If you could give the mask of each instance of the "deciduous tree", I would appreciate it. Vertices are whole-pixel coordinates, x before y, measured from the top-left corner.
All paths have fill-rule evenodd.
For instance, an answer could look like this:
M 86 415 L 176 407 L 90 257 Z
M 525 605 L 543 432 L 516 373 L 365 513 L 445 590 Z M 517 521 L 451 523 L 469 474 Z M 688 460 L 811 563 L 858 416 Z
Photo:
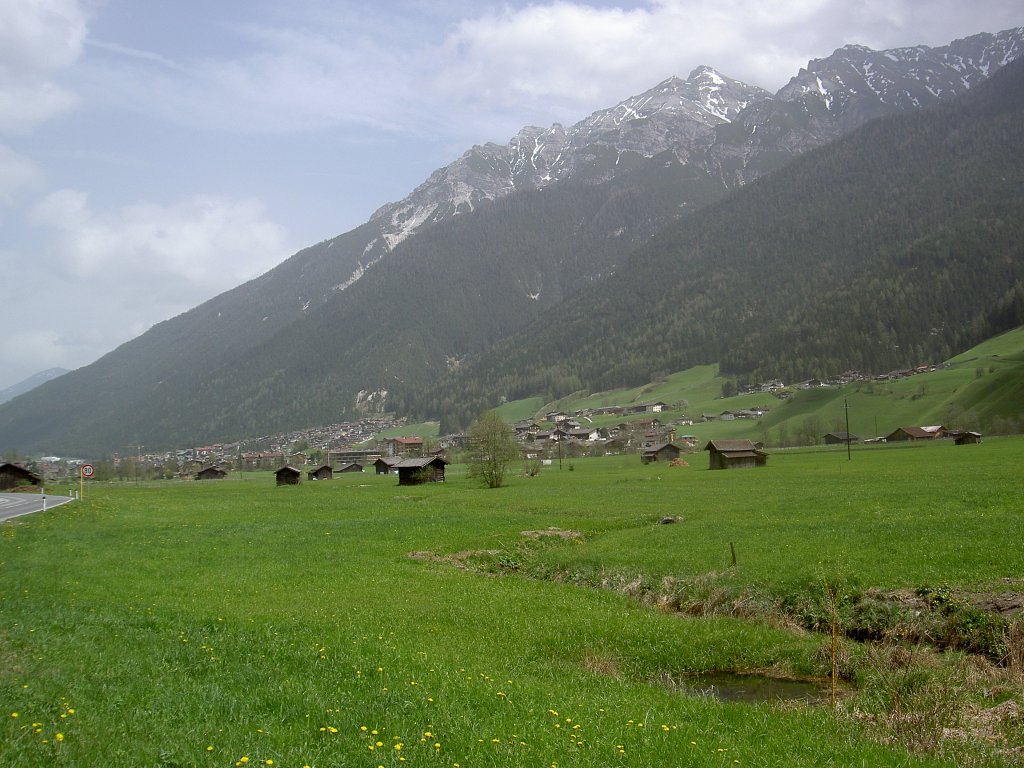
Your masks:
M 489 488 L 501 487 L 507 468 L 518 459 L 520 450 L 511 427 L 494 411 L 488 411 L 477 418 L 470 427 L 468 454 L 469 475 L 480 480 Z

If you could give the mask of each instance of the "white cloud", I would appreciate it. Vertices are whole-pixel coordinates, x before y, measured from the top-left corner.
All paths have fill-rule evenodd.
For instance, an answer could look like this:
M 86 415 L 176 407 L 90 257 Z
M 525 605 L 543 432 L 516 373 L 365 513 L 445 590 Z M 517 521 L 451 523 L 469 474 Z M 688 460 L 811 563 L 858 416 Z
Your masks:
M 352 3 L 303 3 L 288 15 L 261 5 L 257 14 L 230 30 L 230 55 L 218 50 L 175 62 L 161 54 L 97 43 L 113 60 L 97 64 L 114 88 L 141 109 L 208 129 L 238 132 L 285 132 L 327 128 L 383 130 L 394 134 L 427 132 L 477 140 L 500 139 L 495 130 L 510 135 L 525 123 L 573 120 L 649 88 L 670 75 L 686 76 L 697 65 L 708 64 L 735 78 L 776 90 L 810 60 L 851 42 L 877 47 L 946 43 L 959 36 L 1011 27 L 1020 16 L 1014 1 L 998 0 L 967 6 L 959 0 L 937 0 L 925 10 L 913 0 L 794 0 L 776 5 L 758 0 L 654 0 L 618 6 L 557 0 L 550 2 L 440 6 L 431 26 L 414 23 L 418 5 L 360 7 Z M 466 13 L 472 16 L 442 16 L 446 11 Z
M 148 203 L 130 204 L 110 214 L 92 211 L 86 194 L 76 190 L 60 190 L 45 197 L 32 211 L 32 220 L 57 232 L 52 252 L 61 269 L 76 277 L 107 285 L 114 301 L 136 303 L 136 289 L 146 285 L 147 301 L 184 309 L 266 271 L 288 255 L 284 228 L 269 220 L 263 205 L 258 200 L 233 200 L 212 196 L 195 196 L 168 206 Z
M 77 104 L 76 96 L 52 81 L 52 77 L 74 64 L 80 54 L 86 33 L 86 16 L 76 0 L 0 0 L 0 134 L 23 134 Z
M 1 252 L 3 262 L 29 264 L 33 267 L 19 282 L 20 290 L 9 293 L 3 304 L 5 324 L 20 331 L 0 340 L 0 358 L 11 363 L 4 371 L 11 384 L 49 366 L 83 366 L 163 320 L 180 313 L 271 268 L 294 250 L 283 228 L 269 219 L 260 201 L 197 196 L 168 205 L 145 203 L 125 206 L 109 214 L 92 210 L 87 194 L 74 190 L 61 190 L 47 196 L 32 209 L 31 220 L 49 236 L 49 245 L 32 258 Z
M 25 189 L 38 185 L 42 179 L 42 175 L 31 160 L 0 143 L 0 205 L 12 203 L 17 193 Z

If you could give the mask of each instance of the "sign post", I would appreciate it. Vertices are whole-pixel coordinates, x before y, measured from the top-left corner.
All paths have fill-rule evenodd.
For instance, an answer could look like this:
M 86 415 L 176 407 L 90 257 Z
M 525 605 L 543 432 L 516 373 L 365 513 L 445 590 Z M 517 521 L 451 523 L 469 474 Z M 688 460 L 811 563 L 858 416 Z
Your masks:
M 95 471 L 93 465 L 89 464 L 83 464 L 80 469 L 80 493 L 79 495 L 80 499 L 84 499 L 84 479 L 93 477 Z

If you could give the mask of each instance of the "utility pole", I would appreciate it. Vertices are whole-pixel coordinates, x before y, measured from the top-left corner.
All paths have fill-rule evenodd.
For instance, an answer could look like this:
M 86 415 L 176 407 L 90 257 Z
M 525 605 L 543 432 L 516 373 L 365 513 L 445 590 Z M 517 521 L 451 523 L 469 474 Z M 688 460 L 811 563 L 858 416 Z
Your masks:
M 851 438 L 849 420 L 849 411 L 848 400 L 844 399 L 844 404 L 846 420 L 846 440 L 848 456 L 848 461 L 852 460 L 851 445 Z
M 134 467 L 134 480 L 136 485 L 138 485 L 138 480 L 139 466 L 141 462 L 141 448 L 145 447 L 140 444 L 137 444 L 128 446 L 130 448 L 136 448 L 136 461 Z

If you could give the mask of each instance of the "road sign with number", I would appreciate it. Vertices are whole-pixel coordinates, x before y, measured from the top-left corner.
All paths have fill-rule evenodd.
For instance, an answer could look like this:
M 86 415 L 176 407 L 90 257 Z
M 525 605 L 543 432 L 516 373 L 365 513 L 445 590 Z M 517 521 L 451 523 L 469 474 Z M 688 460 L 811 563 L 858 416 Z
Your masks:
M 84 464 L 81 468 L 81 473 L 82 477 L 89 478 L 93 476 L 95 471 L 94 467 L 90 464 Z

